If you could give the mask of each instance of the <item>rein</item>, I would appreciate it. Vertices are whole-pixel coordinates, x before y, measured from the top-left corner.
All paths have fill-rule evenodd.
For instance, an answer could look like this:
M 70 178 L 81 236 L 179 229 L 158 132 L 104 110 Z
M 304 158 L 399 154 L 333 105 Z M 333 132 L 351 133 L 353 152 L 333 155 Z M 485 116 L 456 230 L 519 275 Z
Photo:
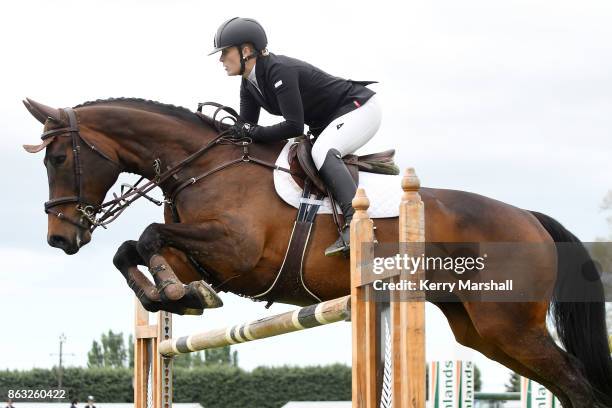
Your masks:
M 234 109 L 212 102 L 198 103 L 197 111 L 201 114 L 203 106 L 212 106 L 216 107 L 213 117 L 213 125 L 219 134 L 195 152 L 162 173 L 159 158 L 153 162 L 155 177 L 139 187 L 138 185 L 145 179 L 144 175 L 133 185 L 122 183 L 120 195 L 113 193 L 114 198 L 99 205 L 93 204 L 83 197 L 82 176 L 83 172 L 80 151 L 82 141 L 102 157 L 121 169 L 125 168 L 98 149 L 81 135 L 76 112 L 71 108 L 62 108 L 69 119 L 69 126 L 47 131 L 40 136 L 44 142 L 51 137 L 68 136 L 72 137 L 72 148 L 74 156 L 75 195 L 54 198 L 44 203 L 45 213 L 51 214 L 79 228 L 92 232 L 99 226 L 104 228 L 119 217 L 122 212 L 136 200 L 143 197 L 159 206 L 165 203 L 172 206 L 178 193 L 187 187 L 208 176 L 237 163 L 250 162 L 294 174 L 291 170 L 250 156 L 248 147 L 253 141 L 249 138 L 234 138 L 230 129 L 222 129 L 223 121 L 229 119 L 236 123 L 238 115 Z M 170 199 L 166 196 L 163 201 L 157 200 L 147 194 L 160 185 L 186 166 L 190 164 L 215 146 L 228 144 L 242 146 L 243 152 L 241 157 L 222 164 L 196 177 L 191 178 L 181 184 L 173 190 Z M 68 203 L 76 203 L 76 210 L 83 215 L 76 220 L 53 208 Z M 216 116 L 223 111 L 228 112 L 230 116 L 226 116 L 217 121 Z

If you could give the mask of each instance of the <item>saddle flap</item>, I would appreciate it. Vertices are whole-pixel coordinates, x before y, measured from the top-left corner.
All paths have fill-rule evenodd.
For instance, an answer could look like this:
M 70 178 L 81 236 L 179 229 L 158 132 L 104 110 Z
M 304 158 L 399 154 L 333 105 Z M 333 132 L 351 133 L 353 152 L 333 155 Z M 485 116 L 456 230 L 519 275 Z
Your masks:
M 309 139 L 305 137 L 301 137 L 302 140 L 298 141 L 296 150 L 297 158 L 304 172 L 308 178 L 312 181 L 314 185 L 319 191 L 324 192 L 326 191 L 326 187 L 324 182 L 320 178 L 311 154 L 312 148 L 312 144 Z

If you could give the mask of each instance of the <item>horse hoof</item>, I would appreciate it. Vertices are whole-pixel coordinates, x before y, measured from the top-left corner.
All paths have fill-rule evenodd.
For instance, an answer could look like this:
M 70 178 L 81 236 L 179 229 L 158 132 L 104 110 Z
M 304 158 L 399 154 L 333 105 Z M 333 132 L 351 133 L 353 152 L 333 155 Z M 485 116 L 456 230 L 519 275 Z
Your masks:
M 187 285 L 186 295 L 185 297 L 188 307 L 192 307 L 196 309 L 217 308 L 222 306 L 223 302 L 213 288 L 204 281 L 193 281 Z
M 152 313 L 159 312 L 157 311 L 161 310 L 159 301 L 153 301 L 149 299 L 143 296 L 138 298 L 142 306 L 147 312 Z
M 159 309 L 173 314 L 180 315 L 202 315 L 205 309 L 200 308 L 196 308 L 186 307 L 184 304 L 184 300 L 177 302 L 171 302 L 163 303 L 157 308 Z
M 157 306 L 157 309 L 180 315 L 202 315 L 204 310 L 208 308 L 216 308 L 220 307 L 224 304 L 221 299 L 214 290 L 205 281 L 196 281 L 184 286 L 185 295 L 180 299 L 176 301 L 170 301 L 166 299 Z

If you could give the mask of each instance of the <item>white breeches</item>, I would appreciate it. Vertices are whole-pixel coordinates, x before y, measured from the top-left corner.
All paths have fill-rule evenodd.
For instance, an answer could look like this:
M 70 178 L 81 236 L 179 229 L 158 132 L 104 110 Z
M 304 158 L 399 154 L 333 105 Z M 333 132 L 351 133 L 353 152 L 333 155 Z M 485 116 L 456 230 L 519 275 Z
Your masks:
M 335 119 L 324 129 L 315 142 L 312 149 L 312 157 L 318 171 L 324 163 L 328 151 L 335 148 L 339 151 L 341 157 L 354 152 L 370 140 L 380 127 L 382 116 L 382 111 L 375 94 L 363 105 Z

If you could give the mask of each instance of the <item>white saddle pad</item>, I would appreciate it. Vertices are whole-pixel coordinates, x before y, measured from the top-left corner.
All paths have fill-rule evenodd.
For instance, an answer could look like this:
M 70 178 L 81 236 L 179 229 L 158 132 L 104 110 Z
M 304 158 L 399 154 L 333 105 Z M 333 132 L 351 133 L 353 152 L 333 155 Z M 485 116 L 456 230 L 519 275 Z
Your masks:
M 366 172 L 359 172 L 359 187 L 364 188 L 371 204 L 367 212 L 371 218 L 390 218 L 399 216 L 399 204 L 401 200 L 402 191 L 401 186 L 401 175 L 385 175 Z M 285 202 L 298 209 L 302 191 L 289 173 L 279 170 L 274 170 L 274 180 L 275 188 L 278 194 Z M 281 167 L 289 168 L 288 157 L 288 151 L 293 142 L 288 142 L 283 149 L 277 159 L 276 164 Z M 332 214 L 331 204 L 329 199 L 325 198 L 321 206 L 317 213 Z M 342 211 L 337 207 L 339 214 Z

